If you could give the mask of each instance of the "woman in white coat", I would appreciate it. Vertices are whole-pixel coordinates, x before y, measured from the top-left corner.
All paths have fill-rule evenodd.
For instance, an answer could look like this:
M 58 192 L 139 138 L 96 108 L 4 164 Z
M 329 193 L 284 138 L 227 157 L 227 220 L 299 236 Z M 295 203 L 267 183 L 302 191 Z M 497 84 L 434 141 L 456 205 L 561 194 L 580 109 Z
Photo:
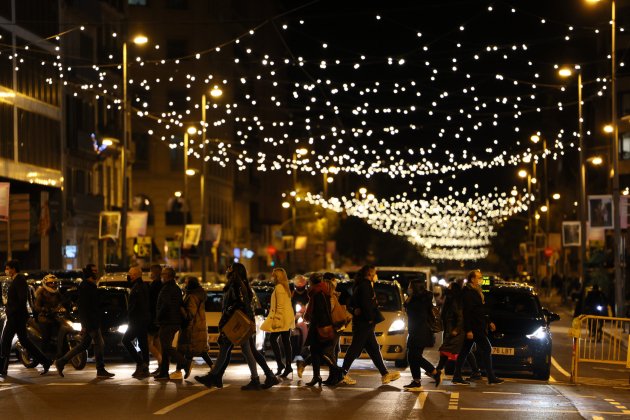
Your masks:
M 291 366 L 292 356 L 291 342 L 290 341 L 291 329 L 295 329 L 295 314 L 292 305 L 288 278 L 284 269 L 280 268 L 275 268 L 272 273 L 272 279 L 275 283 L 275 287 L 271 297 L 270 309 L 267 317 L 261 326 L 262 330 L 270 333 L 270 340 L 275 359 L 277 363 L 278 369 L 276 375 L 286 378 L 293 371 Z M 282 341 L 284 356 L 284 362 L 283 364 L 281 350 L 278 342 L 280 338 Z

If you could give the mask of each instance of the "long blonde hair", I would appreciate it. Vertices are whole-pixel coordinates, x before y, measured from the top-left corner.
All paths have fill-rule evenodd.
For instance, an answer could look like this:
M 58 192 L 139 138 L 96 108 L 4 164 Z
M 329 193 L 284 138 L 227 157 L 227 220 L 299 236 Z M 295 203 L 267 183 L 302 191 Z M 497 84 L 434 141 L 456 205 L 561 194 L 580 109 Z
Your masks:
M 288 277 L 285 270 L 282 268 L 277 268 L 272 271 L 272 278 L 274 278 L 276 284 L 281 284 L 285 289 L 288 295 L 290 296 L 291 294 L 290 290 L 289 285 Z

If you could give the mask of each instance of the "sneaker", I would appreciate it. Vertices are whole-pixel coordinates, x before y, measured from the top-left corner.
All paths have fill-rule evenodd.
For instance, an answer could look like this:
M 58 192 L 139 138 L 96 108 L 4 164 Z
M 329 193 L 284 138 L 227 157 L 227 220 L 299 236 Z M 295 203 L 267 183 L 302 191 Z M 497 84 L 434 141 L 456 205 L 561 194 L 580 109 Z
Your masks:
M 265 389 L 271 388 L 271 387 L 280 383 L 280 381 L 275 375 L 271 374 L 270 375 L 266 375 L 266 377 L 265 381 L 262 385 L 262 388 Z
M 408 384 L 403 386 L 404 389 L 409 390 L 420 389 L 422 386 L 420 381 L 412 380 L 413 381 Z
M 305 362 L 301 360 L 299 360 L 296 362 L 297 368 L 297 374 L 299 378 L 303 378 L 302 377 L 305 367 Z
M 358 382 L 356 380 L 352 378 L 347 374 L 343 377 L 343 378 L 340 383 L 348 385 L 354 385 Z
M 103 368 L 104 369 L 97 370 L 97 378 L 111 378 L 115 376 L 116 375 L 107 371 Z
M 260 390 L 261 389 L 261 385 L 258 379 L 254 380 L 252 378 L 249 383 L 241 387 L 241 390 L 244 391 Z
M 151 376 L 158 376 L 160 373 L 160 367 L 159 367 L 156 369 L 152 372 L 151 371 Z
M 394 372 L 389 372 L 386 374 L 382 376 L 382 385 L 387 384 L 400 378 L 400 373 L 397 371 L 392 371 Z
M 503 379 L 498 378 L 494 378 L 494 379 L 488 381 L 489 386 L 490 385 L 497 384 L 501 384 L 505 382 Z
M 459 378 L 453 377 L 451 381 L 453 385 L 470 385 L 470 382 L 467 381 L 460 377 Z
M 179 370 L 178 370 L 170 374 L 170 379 L 173 380 L 180 380 L 184 379 L 184 377 L 181 371 Z
M 471 374 L 472 375 L 465 380 L 469 381 L 473 381 L 482 379 L 482 375 L 480 371 L 476 371 Z

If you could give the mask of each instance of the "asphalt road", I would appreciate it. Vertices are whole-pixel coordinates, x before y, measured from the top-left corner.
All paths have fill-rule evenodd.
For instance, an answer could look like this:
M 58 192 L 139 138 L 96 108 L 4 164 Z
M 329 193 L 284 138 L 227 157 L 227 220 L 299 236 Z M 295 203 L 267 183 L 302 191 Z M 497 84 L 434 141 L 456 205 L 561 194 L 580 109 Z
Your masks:
M 584 366 L 581 371 L 587 385 L 570 385 L 568 375 L 571 358 L 571 341 L 567 335 L 571 317 L 560 308 L 554 308 L 563 318 L 553 326 L 554 342 L 552 377 L 549 382 L 532 380 L 525 375 L 500 374 L 507 380 L 504 384 L 491 386 L 479 381 L 469 386 L 456 386 L 446 377 L 439 388 L 435 388 L 430 379 L 423 376 L 423 390 L 415 392 L 403 391 L 402 386 L 411 380 L 408 370 L 401 370 L 402 378 L 386 386 L 381 385 L 378 373 L 368 361 L 357 361 L 350 374 L 358 381 L 357 385 L 332 388 L 311 388 L 304 386 L 304 382 L 310 380 L 311 372 L 307 367 L 303 380 L 296 377 L 268 390 L 248 392 L 241 391 L 240 386 L 248 382 L 249 373 L 246 366 L 238 363 L 230 366 L 224 379 L 225 389 L 208 389 L 190 380 L 173 380 L 162 384 L 151 379 L 137 380 L 129 377 L 135 366 L 128 363 L 109 363 L 107 369 L 117 374 L 114 379 L 96 380 L 93 362 L 82 371 L 74 371 L 69 365 L 65 371 L 66 377 L 60 379 L 53 367 L 48 375 L 40 376 L 36 369 L 26 369 L 15 362 L 11 364 L 8 378 L 0 378 L 0 419 L 38 418 L 59 419 L 91 418 L 96 419 L 138 419 L 167 417 L 172 418 L 281 419 L 302 416 L 313 419 L 377 419 L 468 418 L 472 416 L 490 416 L 497 419 L 571 419 L 586 418 L 596 420 L 611 418 L 630 418 L 630 389 L 627 370 L 605 366 Z M 199 360 L 192 375 L 206 373 L 206 366 Z M 437 353 L 433 348 L 425 354 L 430 361 L 437 361 Z

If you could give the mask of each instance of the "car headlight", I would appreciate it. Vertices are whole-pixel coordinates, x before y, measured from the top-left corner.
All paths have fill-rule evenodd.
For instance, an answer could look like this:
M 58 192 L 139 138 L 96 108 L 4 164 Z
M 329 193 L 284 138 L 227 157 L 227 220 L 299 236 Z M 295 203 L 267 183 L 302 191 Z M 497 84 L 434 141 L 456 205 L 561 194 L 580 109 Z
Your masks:
M 76 331 L 80 331 L 82 330 L 82 326 L 81 323 L 72 322 L 71 325 L 72 329 Z
M 295 307 L 295 313 L 300 313 L 302 310 L 302 305 L 300 304 L 296 304 Z
M 404 332 L 406 325 L 405 321 L 401 319 L 397 319 L 393 321 L 388 330 L 389 333 L 399 333 Z
M 128 328 L 128 324 L 122 324 L 117 328 L 117 332 L 124 334 L 127 332 Z
M 541 340 L 546 338 L 547 334 L 544 328 L 541 326 L 531 334 L 525 336 L 529 339 L 537 339 Z

